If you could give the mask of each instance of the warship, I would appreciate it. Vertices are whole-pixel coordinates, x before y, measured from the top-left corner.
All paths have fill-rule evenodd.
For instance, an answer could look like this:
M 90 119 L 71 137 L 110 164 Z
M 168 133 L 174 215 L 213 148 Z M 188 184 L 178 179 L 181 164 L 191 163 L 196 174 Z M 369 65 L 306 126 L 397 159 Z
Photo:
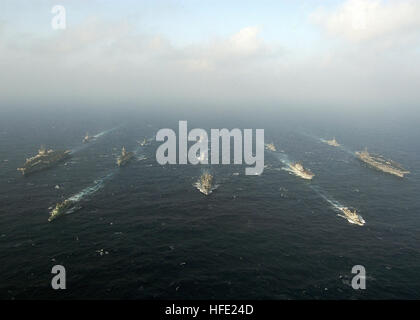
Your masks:
M 336 141 L 335 137 L 331 140 L 325 140 L 325 143 L 331 146 L 338 147 L 341 145 Z
M 94 138 L 90 136 L 89 133 L 86 133 L 86 134 L 83 140 L 81 141 L 84 143 L 88 143 Z
M 200 178 L 196 185 L 200 192 L 201 192 L 206 195 L 209 195 L 212 191 L 213 176 L 209 173 L 204 173 Z
M 53 210 L 51 210 L 49 219 L 47 220 L 50 222 L 54 220 L 59 216 L 69 211 L 75 203 L 74 201 L 67 199 L 62 202 L 57 204 Z
M 275 153 L 276 149 L 276 148 L 274 144 L 273 143 L 269 143 L 265 145 L 266 149 L 271 150 L 269 151 L 274 151 Z
M 21 171 L 24 176 L 26 176 L 35 172 L 52 167 L 53 165 L 70 157 L 71 153 L 69 150 L 63 151 L 46 150 L 45 147 L 41 147 L 38 152 L 38 154 L 32 157 L 27 159 L 23 167 L 16 169 L 19 171 Z
M 127 152 L 124 146 L 122 149 L 121 155 L 118 157 L 117 161 L 117 165 L 120 167 L 125 165 L 134 155 L 134 153 L 132 152 Z
M 300 178 L 311 180 L 315 175 L 309 170 L 304 168 L 302 164 L 298 162 L 297 162 L 289 165 L 289 166 L 293 173 L 297 174 L 295 175 L 302 177 Z
M 147 143 L 147 141 L 145 137 L 144 140 L 141 142 L 139 142 L 140 146 L 145 146 Z
M 340 215 L 338 215 L 348 220 L 348 222 L 362 226 L 365 224 L 365 220 L 355 211 L 357 210 L 352 211 L 348 208 L 346 207 L 342 207 L 338 209 L 343 213 L 344 213 L 344 216 Z
M 355 153 L 358 159 L 377 169 L 386 173 L 392 174 L 397 176 L 403 178 L 405 174 L 409 174 L 410 172 L 406 170 L 399 164 L 391 160 L 387 160 L 382 157 L 384 156 L 379 155 L 371 154 L 367 151 L 366 147 L 364 151 L 359 151 Z

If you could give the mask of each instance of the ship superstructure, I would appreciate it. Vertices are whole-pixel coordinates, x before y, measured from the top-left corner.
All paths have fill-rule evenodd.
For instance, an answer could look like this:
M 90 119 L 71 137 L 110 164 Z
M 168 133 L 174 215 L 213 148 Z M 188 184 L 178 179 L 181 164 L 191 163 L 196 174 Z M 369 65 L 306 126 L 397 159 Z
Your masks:
M 50 222 L 54 220 L 59 216 L 71 209 L 75 202 L 68 199 L 62 202 L 57 204 L 53 210 L 51 210 L 49 219 L 47 220 Z
M 309 169 L 305 169 L 301 163 L 300 162 L 296 162 L 289 165 L 290 168 L 293 173 L 300 177 L 304 179 L 311 180 L 315 175 Z
M 360 226 L 362 226 L 365 224 L 365 220 L 358 214 L 356 210 L 352 211 L 348 208 L 346 207 L 342 207 L 338 209 L 344 214 L 343 218 L 345 218 L 351 223 L 356 224 Z
M 47 150 L 43 147 L 41 147 L 38 152 L 38 154 L 32 157 L 27 159 L 23 167 L 16 169 L 19 171 L 21 171 L 24 176 L 52 167 L 53 165 L 70 157 L 72 153 L 68 150 L 64 151 L 55 151 L 51 149 Z
M 379 155 L 371 154 L 367 151 L 366 147 L 364 151 L 359 151 L 355 153 L 358 159 L 379 170 L 387 173 L 395 175 L 402 178 L 405 175 L 411 173 L 405 169 L 399 164 L 391 160 L 386 160 L 383 156 Z
M 213 176 L 209 173 L 206 172 L 201 176 L 199 181 L 197 183 L 197 187 L 203 194 L 208 195 L 212 192 L 213 178 Z
M 84 143 L 88 143 L 94 138 L 90 136 L 89 133 L 86 133 L 86 134 L 82 141 Z
M 337 147 L 341 146 L 340 145 L 335 138 L 335 136 L 333 139 L 329 140 L 325 140 L 325 144 L 326 143 L 331 146 Z
M 269 143 L 265 145 L 266 149 L 272 151 L 274 151 L 275 153 L 276 149 L 276 148 L 274 144 L 273 143 Z
M 130 159 L 131 160 L 133 158 L 134 154 L 133 152 L 127 152 L 124 146 L 122 149 L 121 155 L 118 157 L 117 161 L 117 165 L 120 167 L 126 165 Z

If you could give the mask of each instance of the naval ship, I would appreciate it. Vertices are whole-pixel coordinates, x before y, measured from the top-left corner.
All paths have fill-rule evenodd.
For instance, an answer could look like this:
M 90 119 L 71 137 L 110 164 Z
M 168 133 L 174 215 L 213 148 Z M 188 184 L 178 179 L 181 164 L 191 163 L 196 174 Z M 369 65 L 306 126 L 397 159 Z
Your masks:
M 59 216 L 65 213 L 68 213 L 73 212 L 78 209 L 80 209 L 80 207 L 75 207 L 76 202 L 69 199 L 67 199 L 62 202 L 57 204 L 56 204 L 55 208 L 50 212 L 50 217 L 48 218 L 48 222 L 50 222 L 54 220 Z
M 331 140 L 325 140 L 325 143 L 331 146 L 338 147 L 341 145 L 336 141 L 335 137 Z
M 147 143 L 147 141 L 145 137 L 144 140 L 141 142 L 139 142 L 140 146 L 145 146 Z
M 301 163 L 297 162 L 289 165 L 291 171 L 301 178 L 311 180 L 315 175 L 309 169 L 305 169 Z
M 338 215 L 346 219 L 351 223 L 356 224 L 360 226 L 363 226 L 365 223 L 365 221 L 356 211 L 355 209 L 352 213 L 352 211 L 346 207 L 342 207 L 338 209 L 343 213 L 344 213 L 344 216 L 340 215 Z
M 71 153 L 69 150 L 63 151 L 46 150 L 44 147 L 41 147 L 38 152 L 38 154 L 32 157 L 27 159 L 23 167 L 16 169 L 19 171 L 21 171 L 24 176 L 26 176 L 35 172 L 52 167 L 53 165 L 70 157 Z
M 94 138 L 90 136 L 89 133 L 86 133 L 86 134 L 83 140 L 81 141 L 84 143 L 88 143 Z
M 127 152 L 124 146 L 122 149 L 121 155 L 118 157 L 117 161 L 117 165 L 120 167 L 125 165 L 134 155 L 134 153 L 132 152 Z
M 274 151 L 275 153 L 276 149 L 276 148 L 274 144 L 273 143 L 269 143 L 265 145 L 266 149 L 271 150 L 269 151 Z
M 206 195 L 209 195 L 212 191 L 213 176 L 209 173 L 204 173 L 200 178 L 196 185 L 200 192 L 201 192 Z
M 391 160 L 384 159 L 381 155 L 377 155 L 371 154 L 367 151 L 366 147 L 364 151 L 359 151 L 355 153 L 358 159 L 379 170 L 388 173 L 395 175 L 402 178 L 405 174 L 409 174 L 410 172 L 406 170 L 399 164 Z

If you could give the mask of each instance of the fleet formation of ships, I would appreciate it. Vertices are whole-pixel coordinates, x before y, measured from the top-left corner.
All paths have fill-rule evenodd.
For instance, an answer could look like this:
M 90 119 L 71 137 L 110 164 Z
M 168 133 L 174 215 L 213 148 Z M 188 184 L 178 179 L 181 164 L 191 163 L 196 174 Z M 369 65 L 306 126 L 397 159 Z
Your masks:
M 17 169 L 25 176 L 49 168 L 62 161 L 71 157 L 71 151 L 67 150 L 61 151 L 47 150 L 42 146 L 37 155 L 27 159 L 25 163 L 22 167 Z M 391 160 L 386 160 L 383 156 L 371 154 L 366 150 L 355 152 L 356 157 L 361 161 L 378 170 L 403 178 L 409 171 L 405 170 L 401 165 Z M 205 195 L 211 194 L 214 189 L 214 176 L 208 172 L 204 172 L 196 184 L 197 189 Z M 75 202 L 70 198 L 57 204 L 51 211 L 48 221 L 52 221 L 62 214 L 74 208 Z M 296 175 L 304 179 L 310 180 L 316 175 L 308 169 L 304 168 L 300 162 L 287 163 L 288 169 Z M 358 214 L 356 210 L 351 211 L 348 207 L 337 207 L 348 221 L 354 224 L 360 225 L 364 225 L 365 222 L 362 217 Z M 117 166 L 121 167 L 127 164 L 134 156 L 134 152 L 127 152 L 124 146 L 116 161 Z M 332 140 L 321 140 L 325 143 L 334 147 L 339 147 L 340 145 L 334 137 Z M 273 142 L 265 145 L 266 149 L 275 152 L 277 151 Z M 87 134 L 83 139 L 83 143 L 88 143 L 95 138 Z M 142 147 L 147 143 L 146 138 L 139 143 Z
M 355 152 L 356 158 L 373 168 L 402 178 L 406 175 L 410 173 L 409 171 L 404 169 L 401 165 L 391 160 L 387 160 L 382 156 L 369 153 L 366 148 L 364 151 L 359 151 Z M 347 207 L 341 206 L 337 206 L 337 209 L 344 215 L 339 215 L 345 218 L 351 223 L 356 224 L 361 226 L 365 224 L 364 218 L 358 214 L 356 210 L 352 210 Z M 296 175 L 304 179 L 311 180 L 316 175 L 308 169 L 304 168 L 300 162 L 292 162 L 287 164 L 289 168 L 288 169 Z M 334 137 L 332 140 L 321 140 L 325 143 L 334 147 L 341 147 Z M 277 151 L 273 143 L 266 144 L 266 149 L 275 152 Z

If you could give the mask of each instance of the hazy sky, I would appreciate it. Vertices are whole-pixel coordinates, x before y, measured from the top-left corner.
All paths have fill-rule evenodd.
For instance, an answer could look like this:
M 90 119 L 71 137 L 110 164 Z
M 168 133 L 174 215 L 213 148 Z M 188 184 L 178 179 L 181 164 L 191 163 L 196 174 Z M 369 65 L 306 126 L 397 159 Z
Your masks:
M 64 0 L 60 1 L 27 1 L 3 0 L 0 4 L 0 107 L 9 105 L 64 105 L 69 104 L 135 106 L 139 108 L 166 106 L 197 108 L 210 106 L 222 108 L 261 107 L 269 105 L 280 109 L 287 105 L 301 105 L 313 110 L 324 107 L 352 110 L 373 109 L 383 111 L 417 107 L 420 99 L 420 0 L 363 0 L 253 1 L 183 0 L 115 1 Z M 65 30 L 51 29 L 52 7 L 57 4 L 65 6 L 67 25 Z

